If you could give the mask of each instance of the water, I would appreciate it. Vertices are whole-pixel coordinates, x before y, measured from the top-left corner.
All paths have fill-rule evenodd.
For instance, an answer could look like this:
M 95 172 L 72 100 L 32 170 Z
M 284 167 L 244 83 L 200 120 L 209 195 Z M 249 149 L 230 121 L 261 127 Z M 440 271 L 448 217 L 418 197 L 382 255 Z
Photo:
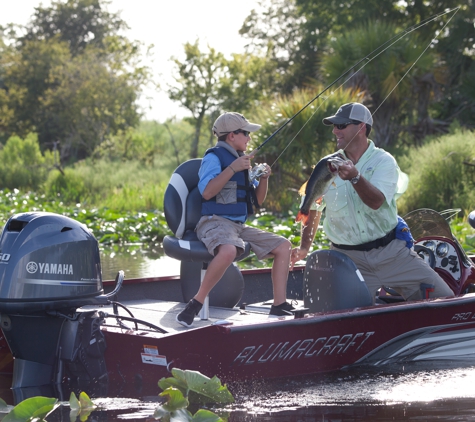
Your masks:
M 113 280 L 119 270 L 123 270 L 125 274 L 125 278 L 129 279 L 145 277 L 164 276 L 178 275 L 180 272 L 180 261 L 176 260 L 165 255 L 161 246 L 156 246 L 147 249 L 140 245 L 132 244 L 118 247 L 101 247 L 100 251 L 103 280 Z
M 451 367 L 427 367 L 414 365 L 382 371 L 355 370 L 282 381 L 248 383 L 240 385 L 230 385 L 229 389 L 237 402 L 223 409 L 229 414 L 229 421 L 293 421 L 297 422 L 332 421 L 475 421 L 475 365 L 455 365 Z M 179 274 L 179 261 L 166 257 L 160 248 L 144 250 L 137 245 L 128 245 L 119 249 L 101 249 L 101 258 L 104 280 L 113 279 L 118 270 L 124 270 L 127 278 L 174 275 Z M 89 420 L 105 420 L 150 421 L 157 406 L 159 390 L 157 386 L 157 397 L 127 398 L 100 398 L 93 401 L 101 408 L 91 414 Z M 220 408 L 211 408 L 216 414 Z
M 475 366 L 462 368 L 434 368 L 430 369 L 402 368 L 396 371 L 365 371 L 359 370 L 281 381 L 248 383 L 229 387 L 237 402 L 222 408 L 214 407 L 209 408 L 215 413 L 226 412 L 231 422 L 252 421 L 296 422 L 351 421 L 475 421 L 475 392 L 472 387 L 475 382 Z M 152 420 L 153 413 L 158 406 L 158 396 L 141 399 L 129 399 L 106 398 L 93 400 L 100 408 L 92 413 L 89 420 L 102 421 L 122 420 L 148 422 Z M 194 414 L 197 408 L 190 409 Z

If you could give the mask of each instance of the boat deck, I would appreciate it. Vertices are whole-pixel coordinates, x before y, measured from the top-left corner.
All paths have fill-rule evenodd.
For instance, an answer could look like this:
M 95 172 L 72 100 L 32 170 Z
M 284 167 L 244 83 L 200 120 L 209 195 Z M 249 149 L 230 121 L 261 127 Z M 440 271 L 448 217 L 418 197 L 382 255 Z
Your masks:
M 213 324 L 223 324 L 239 322 L 257 322 L 278 318 L 274 316 L 269 316 L 269 311 L 272 304 L 272 300 L 245 306 L 245 310 L 236 307 L 232 308 L 209 307 L 209 312 L 208 319 L 200 319 L 200 314 L 196 317 L 191 328 L 184 327 L 176 321 L 177 314 L 183 310 L 186 304 L 181 302 L 164 301 L 156 300 L 139 299 L 121 302 L 132 314 L 131 316 L 126 310 L 119 306 L 118 311 L 120 316 L 132 317 L 153 324 L 171 333 L 197 328 Z M 88 306 L 81 308 L 82 310 L 96 309 L 107 314 L 106 323 L 102 326 L 109 327 L 118 327 L 114 314 L 112 305 L 105 306 Z M 134 322 L 130 321 L 121 321 L 126 327 L 134 328 Z M 303 307 L 303 301 L 294 301 L 294 306 Z M 139 325 L 140 330 L 147 327 Z

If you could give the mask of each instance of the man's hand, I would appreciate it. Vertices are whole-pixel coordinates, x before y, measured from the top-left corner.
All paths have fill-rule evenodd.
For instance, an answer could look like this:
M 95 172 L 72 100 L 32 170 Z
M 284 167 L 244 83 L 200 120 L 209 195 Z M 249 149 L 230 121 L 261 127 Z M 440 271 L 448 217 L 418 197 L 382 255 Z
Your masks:
M 338 169 L 338 173 L 339 177 L 343 180 L 349 180 L 357 176 L 358 172 L 358 171 L 355 166 L 351 160 L 348 160 L 341 164 Z
M 302 249 L 298 247 L 292 249 L 291 254 L 290 266 L 290 270 L 293 270 L 295 263 L 303 259 L 307 256 L 308 252 L 308 250 Z

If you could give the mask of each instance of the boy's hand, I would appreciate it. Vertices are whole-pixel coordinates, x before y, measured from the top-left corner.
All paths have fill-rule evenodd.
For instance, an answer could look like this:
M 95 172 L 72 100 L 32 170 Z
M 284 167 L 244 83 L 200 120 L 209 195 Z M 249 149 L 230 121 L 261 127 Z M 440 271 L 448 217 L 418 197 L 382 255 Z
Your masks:
M 232 163 L 232 167 L 237 171 L 242 171 L 247 169 L 248 170 L 252 168 L 252 164 L 251 161 L 254 157 L 255 156 L 251 153 L 250 155 L 243 155 L 238 158 Z

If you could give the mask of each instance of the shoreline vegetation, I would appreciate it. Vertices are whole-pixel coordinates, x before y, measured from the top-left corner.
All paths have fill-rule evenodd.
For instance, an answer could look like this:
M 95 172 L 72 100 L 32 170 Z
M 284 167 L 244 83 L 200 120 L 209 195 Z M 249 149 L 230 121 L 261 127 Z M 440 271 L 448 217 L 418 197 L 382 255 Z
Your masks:
M 69 216 L 89 226 L 101 245 L 134 244 L 157 248 L 169 230 L 163 214 L 163 196 L 172 173 L 182 162 L 200 157 L 217 142 L 212 132 L 213 123 L 224 110 L 235 110 L 263 126 L 253 134 L 247 151 L 258 151 L 252 164 L 267 163 L 273 168 L 264 209 L 248 222 L 288 238 L 294 246 L 299 245 L 300 225 L 294 222 L 300 202 L 298 191 L 321 158 L 335 151 L 335 136 L 321 121 L 343 104 L 355 101 L 366 104 L 375 116 L 370 138 L 395 157 L 402 171 L 409 175 L 409 187 L 397 202 L 400 216 L 421 207 L 437 210 L 457 209 L 450 222 L 454 235 L 469 253 L 475 252 L 474 230 L 467 224 L 467 216 L 475 207 L 475 136 L 473 118 L 475 108 L 473 30 L 474 14 L 469 7 L 449 1 L 443 14 L 437 4 L 420 7 L 391 0 L 377 1 L 377 6 L 343 10 L 340 3 L 326 0 L 285 1 L 273 0 L 258 12 L 254 11 L 244 21 L 240 34 L 250 42 L 245 52 L 226 57 L 211 46 L 201 47 L 198 38 L 183 45 L 184 58 L 173 57 L 173 86 L 161 86 L 144 61 L 154 48 L 122 36 L 127 23 L 118 13 L 110 13 L 104 0 L 68 0 L 37 7 L 26 26 L 11 24 L 0 28 L 0 190 L 0 214 L 4 224 L 14 212 L 47 211 Z M 151 83 L 189 112 L 189 117 L 146 122 L 137 100 Z M 314 248 L 329 248 L 325 233 L 318 230 Z M 416 32 L 404 30 L 416 21 L 425 22 Z M 326 90 L 345 75 L 349 76 L 340 86 Z M 436 40 L 432 47 L 424 48 L 427 40 Z M 445 21 L 448 25 L 445 33 L 438 33 Z M 348 31 L 348 22 L 361 22 Z M 368 59 L 360 68 L 361 57 Z
M 0 160 L 5 164 L 0 173 L 0 186 L 2 186 L 2 173 L 8 173 L 11 183 L 3 183 L 4 189 L 0 191 L 0 221 L 3 226 L 11 215 L 22 212 L 45 211 L 67 216 L 85 224 L 92 231 L 102 248 L 115 248 L 120 245 L 133 244 L 143 250 L 160 249 L 164 236 L 170 233 L 163 211 L 163 197 L 171 175 L 177 166 L 188 159 L 173 154 L 158 130 L 163 125 L 147 122 L 140 125 L 133 136 L 148 139 L 153 151 L 161 151 L 151 155 L 146 162 L 140 157 L 128 158 L 118 155 L 85 159 L 60 168 L 53 166 L 54 162 L 48 154 L 41 152 L 34 136 L 25 138 L 11 137 L 0 151 Z M 474 171 L 475 149 L 475 133 L 454 125 L 447 134 L 427 139 L 422 147 L 391 150 L 401 168 L 409 177 L 409 187 L 398 201 L 399 212 L 401 216 L 415 209 L 428 208 L 438 211 L 453 209 L 450 225 L 454 235 L 468 255 L 475 255 L 475 231 L 467 222 L 468 215 L 475 207 Z M 299 246 L 301 226 L 294 221 L 301 198 L 296 191 L 305 180 L 305 167 L 295 169 L 300 175 L 300 181 L 285 177 L 285 172 L 273 171 L 267 198 L 261 211 L 247 222 L 290 239 L 293 246 Z M 259 268 L 271 266 L 271 260 L 258 261 L 252 253 L 247 259 L 240 262 L 239 266 L 245 268 Z M 314 249 L 329 249 L 329 243 L 323 230 L 319 230 L 314 240 Z M 186 122 L 171 124 L 171 130 L 186 127 Z M 259 154 L 253 164 L 266 161 L 266 156 Z M 26 180 L 23 188 L 5 188 L 19 185 Z M 24 155 L 30 158 L 28 163 L 23 161 Z M 180 145 L 187 145 L 184 137 Z
M 163 212 L 159 210 L 149 211 L 120 211 L 111 209 L 107 207 L 91 207 L 83 206 L 79 203 L 72 205 L 67 205 L 58 200 L 48 200 L 45 195 L 37 195 L 33 193 L 24 193 L 16 189 L 12 190 L 0 190 L 0 220 L 3 226 L 12 215 L 25 212 L 50 212 L 63 215 L 85 224 L 92 232 L 98 241 L 101 247 L 113 247 L 118 245 L 133 244 L 144 249 L 150 249 L 161 245 L 164 235 L 172 234 L 168 226 Z M 283 236 L 289 239 L 293 246 L 298 246 L 300 241 L 300 223 L 295 223 L 295 212 L 290 211 L 287 215 L 279 215 L 265 211 L 251 218 L 247 223 Z M 475 231 L 458 212 L 449 222 L 453 233 L 468 255 L 475 255 Z M 241 268 L 263 268 L 271 265 L 271 260 L 258 261 L 252 253 L 248 258 L 239 263 Z M 329 242 L 321 227 L 315 236 L 314 249 L 329 249 Z

